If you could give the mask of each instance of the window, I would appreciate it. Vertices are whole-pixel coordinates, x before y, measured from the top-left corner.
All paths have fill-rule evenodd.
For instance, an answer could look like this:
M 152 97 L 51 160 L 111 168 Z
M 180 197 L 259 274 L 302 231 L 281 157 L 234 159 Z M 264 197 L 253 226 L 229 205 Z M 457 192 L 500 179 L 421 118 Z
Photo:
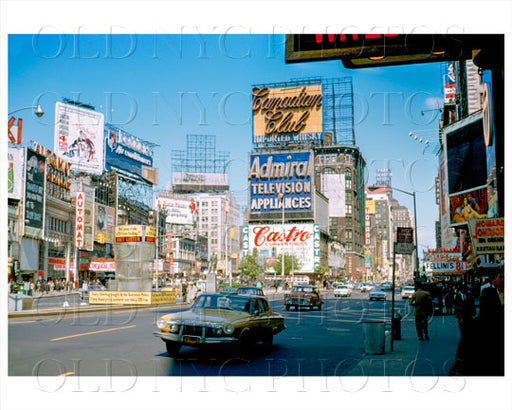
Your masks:
M 346 204 L 345 207 L 345 211 L 347 215 L 352 214 L 353 208 L 354 207 L 350 204 Z
M 352 172 L 348 167 L 345 171 L 345 188 L 348 189 L 352 189 Z

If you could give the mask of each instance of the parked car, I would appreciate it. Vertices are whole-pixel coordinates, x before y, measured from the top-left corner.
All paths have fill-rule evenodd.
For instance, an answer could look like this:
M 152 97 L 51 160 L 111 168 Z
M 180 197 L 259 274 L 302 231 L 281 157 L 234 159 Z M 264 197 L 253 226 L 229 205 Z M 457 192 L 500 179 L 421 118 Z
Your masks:
M 261 288 L 254 286 L 242 286 L 238 288 L 237 293 L 237 294 L 254 295 L 260 296 L 264 296 L 263 290 Z
M 402 299 L 407 299 L 411 297 L 415 290 L 414 286 L 404 286 L 401 291 L 401 295 Z
M 284 318 L 280 314 L 272 312 L 266 299 L 260 296 L 208 293 L 199 296 L 190 310 L 162 316 L 157 322 L 158 331 L 153 332 L 154 336 L 161 338 L 165 343 L 169 356 L 177 356 L 182 345 L 200 348 L 211 345 L 237 345 L 245 348 L 260 341 L 267 349 L 273 345 L 273 336 L 285 329 Z
M 384 302 L 387 298 L 387 293 L 383 290 L 379 288 L 375 288 L 369 291 L 369 300 L 384 300 Z
M 361 292 L 368 292 L 372 290 L 373 289 L 373 285 L 369 283 L 363 283 L 359 288 Z
M 352 292 L 352 291 L 348 286 L 344 285 L 338 285 L 336 289 L 334 290 L 333 295 L 335 297 L 347 297 L 351 296 Z
M 386 282 L 382 284 L 381 283 L 380 289 L 385 291 L 392 290 L 393 288 L 392 283 Z
M 284 302 L 286 310 L 290 310 L 293 306 L 296 310 L 300 307 L 308 307 L 312 310 L 315 306 L 319 310 L 321 310 L 323 302 L 323 299 L 317 287 L 310 285 L 298 285 L 293 287 L 289 293 L 285 295 Z

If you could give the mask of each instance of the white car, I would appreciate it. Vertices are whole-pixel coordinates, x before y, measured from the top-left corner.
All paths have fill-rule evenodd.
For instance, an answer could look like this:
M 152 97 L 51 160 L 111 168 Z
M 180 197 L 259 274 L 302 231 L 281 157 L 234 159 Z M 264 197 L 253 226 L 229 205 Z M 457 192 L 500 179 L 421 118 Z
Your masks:
M 416 289 L 412 286 L 405 286 L 402 288 L 401 295 L 402 299 L 406 299 L 410 298 L 413 294 L 415 290 Z
M 386 301 L 387 296 L 386 292 L 378 288 L 373 288 L 369 293 L 369 300 L 382 300 Z
M 368 283 L 365 283 L 360 287 L 360 291 L 363 292 L 368 292 L 372 290 L 373 289 L 373 285 L 372 285 Z
M 338 285 L 334 291 L 333 293 L 334 297 L 347 297 L 351 296 L 352 292 L 350 288 L 345 285 Z

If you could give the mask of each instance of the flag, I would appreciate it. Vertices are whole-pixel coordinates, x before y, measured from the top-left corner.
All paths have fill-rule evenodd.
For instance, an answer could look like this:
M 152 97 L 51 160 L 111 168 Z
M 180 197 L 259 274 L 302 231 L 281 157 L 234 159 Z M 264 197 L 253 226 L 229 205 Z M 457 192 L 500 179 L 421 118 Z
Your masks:
M 224 211 L 226 214 L 226 216 L 229 212 L 230 208 L 229 200 L 226 200 L 224 204 Z

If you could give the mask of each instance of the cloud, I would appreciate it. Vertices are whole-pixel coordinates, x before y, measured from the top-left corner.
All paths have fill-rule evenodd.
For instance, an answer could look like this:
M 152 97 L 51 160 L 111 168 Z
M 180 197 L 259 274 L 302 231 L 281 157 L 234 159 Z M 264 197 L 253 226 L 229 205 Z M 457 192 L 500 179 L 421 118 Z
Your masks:
M 442 98 L 438 97 L 430 97 L 425 100 L 425 105 L 430 109 L 439 109 L 443 107 L 444 101 Z

